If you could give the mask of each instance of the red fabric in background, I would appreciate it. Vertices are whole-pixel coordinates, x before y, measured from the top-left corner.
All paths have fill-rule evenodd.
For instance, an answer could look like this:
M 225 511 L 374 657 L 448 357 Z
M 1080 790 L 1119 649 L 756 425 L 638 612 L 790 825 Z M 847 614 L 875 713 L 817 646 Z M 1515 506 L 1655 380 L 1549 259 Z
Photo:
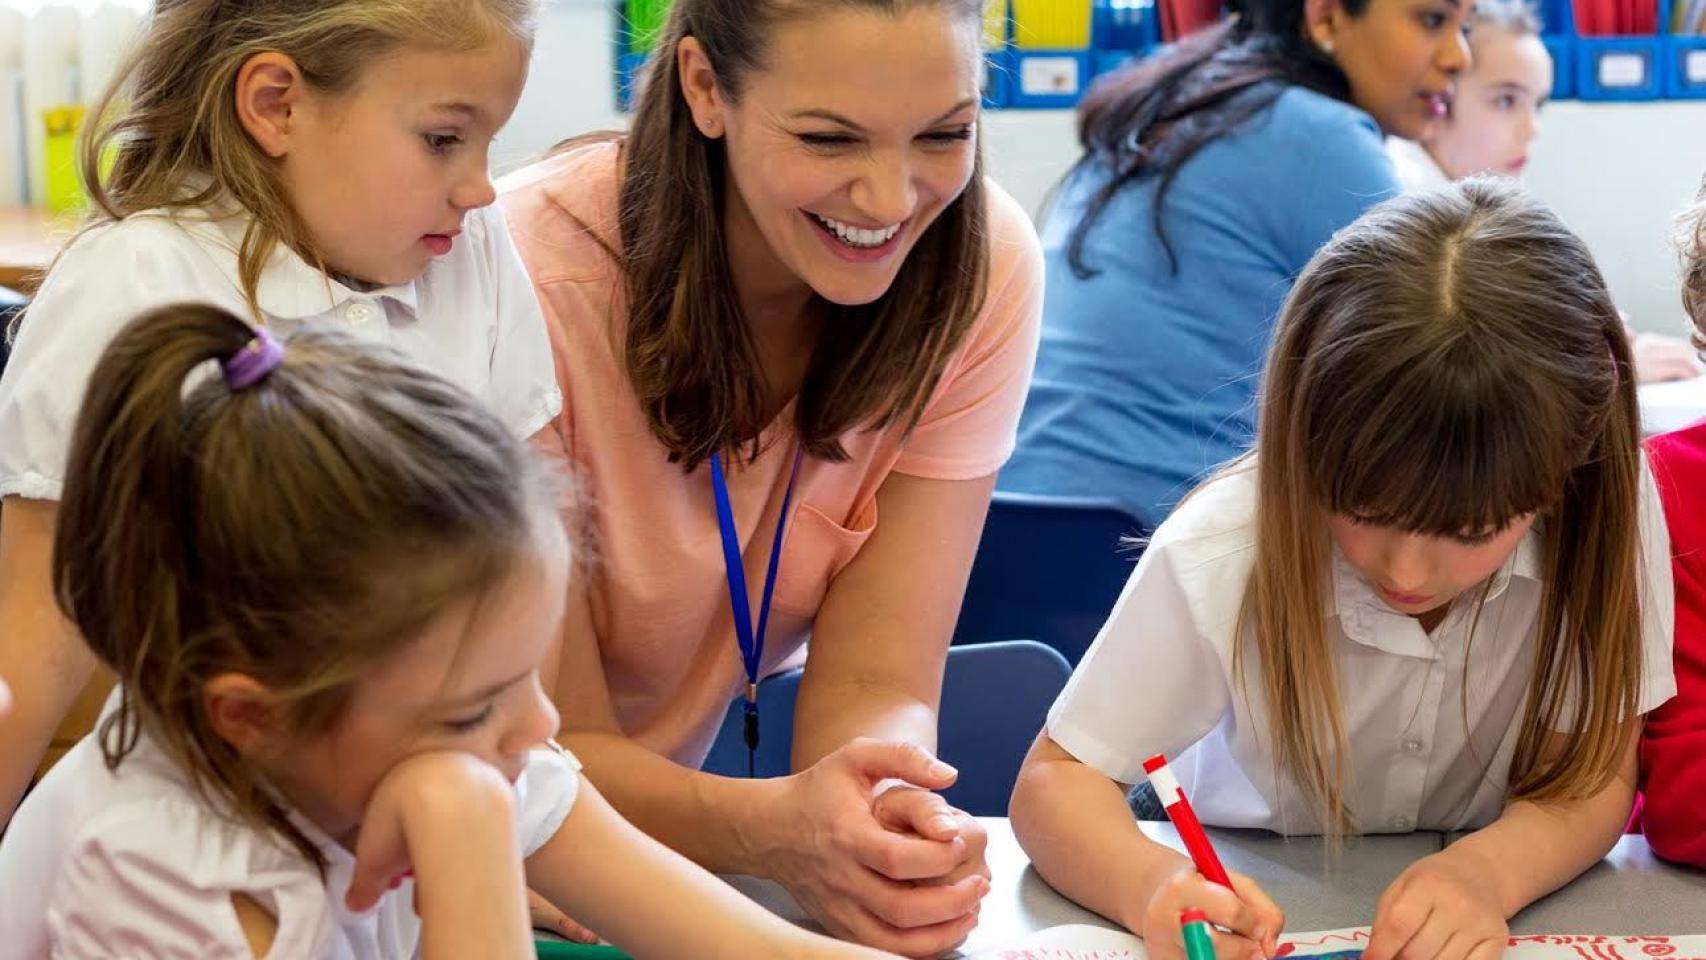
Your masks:
M 1646 443 L 1666 513 L 1672 547 L 1676 597 L 1675 668 L 1678 695 L 1648 716 L 1640 747 L 1641 780 L 1644 793 L 1641 823 L 1654 852 L 1667 859 L 1706 867 L 1706 420 L 1682 430 L 1653 438 Z

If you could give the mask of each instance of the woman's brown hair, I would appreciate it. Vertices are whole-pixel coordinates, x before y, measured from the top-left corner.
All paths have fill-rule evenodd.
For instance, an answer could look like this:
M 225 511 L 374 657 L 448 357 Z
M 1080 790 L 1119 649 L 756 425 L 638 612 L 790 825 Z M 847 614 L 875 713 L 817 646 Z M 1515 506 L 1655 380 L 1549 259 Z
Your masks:
M 158 0 L 139 42 L 94 107 L 80 146 L 80 169 L 95 206 L 92 224 L 119 219 L 149 209 L 199 209 L 233 202 L 251 217 L 238 254 L 240 285 L 258 317 L 255 295 L 261 273 L 275 245 L 282 243 L 314 264 L 321 261 L 270 159 L 247 134 L 238 118 L 236 79 L 244 63 L 258 53 L 273 51 L 291 57 L 312 89 L 332 96 L 353 88 L 366 65 L 405 43 L 468 51 L 505 35 L 530 47 L 539 0 Z
M 625 348 L 626 371 L 653 432 L 675 460 L 690 470 L 714 453 L 746 450 L 756 457 L 768 409 L 766 383 L 751 334 L 738 306 L 722 233 L 728 181 L 724 143 L 700 134 L 685 100 L 674 52 L 684 37 L 695 37 L 703 47 L 723 96 L 737 103 L 749 75 L 766 67 L 769 43 L 778 25 L 826 10 L 863 10 L 894 17 L 923 4 L 944 7 L 965 21 L 972 56 L 983 24 L 980 0 L 675 0 L 645 79 L 622 153 L 625 165 L 619 194 L 620 258 L 629 308 Z M 823 460 L 846 459 L 840 438 L 851 429 L 915 424 L 952 355 L 964 340 L 984 302 L 989 259 L 981 148 L 969 184 L 920 237 L 888 292 L 868 305 L 842 306 L 818 301 L 828 314 L 798 397 L 795 418 L 806 451 Z
M 1536 625 L 1536 655 L 1509 780 L 1512 798 L 1541 800 L 1584 795 L 1602 787 L 1617 769 L 1624 722 L 1636 716 L 1642 659 L 1638 516 L 1642 464 L 1632 362 L 1620 319 L 1589 250 L 1548 210 L 1509 185 L 1473 179 L 1447 189 L 1390 200 L 1338 234 L 1305 268 L 1284 307 L 1266 369 L 1254 466 L 1259 487 L 1255 569 L 1242 604 L 1254 637 L 1235 659 L 1241 673 L 1253 655 L 1272 718 L 1276 763 L 1302 786 L 1330 831 L 1350 825 L 1343 788 L 1346 733 L 1321 598 L 1328 580 L 1330 512 L 1416 533 L 1449 537 L 1500 529 L 1524 514 L 1540 514 L 1544 589 Z M 1577 730 L 1554 756 L 1543 750 L 1552 731 Z
M 120 705 L 97 732 L 108 767 L 116 768 L 145 732 L 218 807 L 276 832 L 318 865 L 320 852 L 287 818 L 251 763 L 215 732 L 203 707 L 203 689 L 219 673 L 240 672 L 258 680 L 276 695 L 282 729 L 310 738 L 335 724 L 361 671 L 398 651 L 452 602 L 482 595 L 561 528 L 552 481 L 519 441 L 471 395 L 399 354 L 331 329 L 299 333 L 288 341 L 282 364 L 258 384 L 236 392 L 197 368 L 244 350 L 256 334 L 245 321 L 212 306 L 182 305 L 153 310 L 127 326 L 101 356 L 77 422 L 54 543 L 53 582 L 62 609 L 121 683 Z

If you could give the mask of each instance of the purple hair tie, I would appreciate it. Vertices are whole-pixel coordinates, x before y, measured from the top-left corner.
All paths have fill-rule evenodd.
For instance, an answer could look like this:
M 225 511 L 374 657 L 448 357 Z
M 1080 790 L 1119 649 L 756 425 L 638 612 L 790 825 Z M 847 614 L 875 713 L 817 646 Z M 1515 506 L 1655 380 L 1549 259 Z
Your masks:
M 255 337 L 233 354 L 221 362 L 221 368 L 226 384 L 231 391 L 236 392 L 250 388 L 263 379 L 279 366 L 283 359 L 284 347 L 265 327 L 255 327 Z

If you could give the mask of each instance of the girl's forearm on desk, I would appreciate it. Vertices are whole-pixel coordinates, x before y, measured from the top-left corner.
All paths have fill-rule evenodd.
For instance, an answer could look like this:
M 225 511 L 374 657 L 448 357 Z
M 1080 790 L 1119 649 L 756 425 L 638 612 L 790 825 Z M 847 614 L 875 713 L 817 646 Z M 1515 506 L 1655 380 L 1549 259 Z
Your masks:
M 713 872 L 764 875 L 764 857 L 771 829 L 778 820 L 772 811 L 787 793 L 787 781 L 725 778 L 686 768 L 617 733 L 567 732 L 559 738 L 583 764 L 587 777 L 622 816 L 662 843 Z
M 1446 855 L 1473 856 L 1496 882 L 1504 915 L 1509 918 L 1539 898 L 1565 885 L 1599 860 L 1615 845 L 1628 819 L 1633 803 L 1637 770 L 1635 737 L 1632 733 L 1619 770 L 1597 793 L 1581 798 L 1542 802 L 1514 800 L 1494 823 L 1451 844 Z

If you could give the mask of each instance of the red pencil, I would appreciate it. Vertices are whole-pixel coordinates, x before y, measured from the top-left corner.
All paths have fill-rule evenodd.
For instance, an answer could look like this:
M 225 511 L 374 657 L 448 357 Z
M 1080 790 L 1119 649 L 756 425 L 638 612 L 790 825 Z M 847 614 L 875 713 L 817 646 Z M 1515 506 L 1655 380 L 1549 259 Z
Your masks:
M 1163 755 L 1158 754 L 1145 761 L 1143 765 L 1148 779 L 1170 819 L 1177 830 L 1198 872 L 1209 880 L 1231 889 L 1232 885 L 1207 836 Z

